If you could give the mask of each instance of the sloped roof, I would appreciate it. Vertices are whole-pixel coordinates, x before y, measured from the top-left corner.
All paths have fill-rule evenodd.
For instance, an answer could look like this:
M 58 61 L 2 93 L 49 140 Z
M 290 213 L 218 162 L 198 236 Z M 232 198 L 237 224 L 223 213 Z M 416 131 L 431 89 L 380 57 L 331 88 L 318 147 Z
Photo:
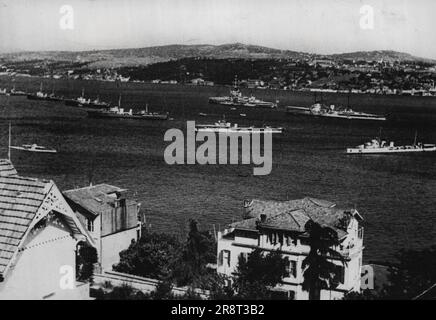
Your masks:
M 76 189 L 68 190 L 63 192 L 64 196 L 70 200 L 76 203 L 96 216 L 104 212 L 108 209 L 113 208 L 113 204 L 115 200 L 114 194 L 117 192 L 122 192 L 127 190 L 118 187 L 106 184 L 97 184 L 99 185 L 90 186 Z
M 44 202 L 46 198 L 50 193 L 55 191 L 62 197 L 53 181 L 42 180 L 38 179 L 18 176 L 16 171 L 12 164 L 7 160 L 0 160 L 0 261 L 0 276 L 3 276 L 8 267 L 24 240 L 35 219 L 38 219 L 37 215 L 41 216 L 41 208 L 44 210 L 47 206 Z M 83 229 L 74 213 L 70 212 L 63 212 L 66 222 L 70 227 L 73 234 L 81 234 L 89 236 Z M 60 206 L 66 201 L 62 198 L 57 201 Z
M 276 229 L 296 231 L 299 232 L 305 232 L 305 225 L 310 219 L 306 212 L 301 209 L 298 209 L 294 211 L 287 211 L 273 216 L 266 219 L 265 222 L 261 223 L 262 226 Z
M 4 176 L 17 175 L 17 172 L 14 167 L 10 161 L 11 160 L 4 159 L 0 159 L 0 176 Z
M 259 228 L 282 230 L 300 233 L 304 233 L 307 221 L 311 220 L 323 226 L 327 226 L 335 230 L 340 238 L 346 235 L 346 226 L 343 225 L 343 220 L 351 216 L 355 216 L 359 221 L 362 217 L 353 209 L 345 209 L 337 208 L 335 204 L 331 202 L 307 197 L 302 199 L 286 201 L 277 201 L 253 200 L 244 204 L 246 219 L 232 224 L 230 226 L 237 229 L 245 229 L 256 230 Z
M 9 262 L 12 258 L 32 221 L 36 214 L 51 186 L 51 182 L 44 182 L 36 179 L 20 177 L 15 174 L 10 176 L 0 176 L 0 274 L 3 273 Z

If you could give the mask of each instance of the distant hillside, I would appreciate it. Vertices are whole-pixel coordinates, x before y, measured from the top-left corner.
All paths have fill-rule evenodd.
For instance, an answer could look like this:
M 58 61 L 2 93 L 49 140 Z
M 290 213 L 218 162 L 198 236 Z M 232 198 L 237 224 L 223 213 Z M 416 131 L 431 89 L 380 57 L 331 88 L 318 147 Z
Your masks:
M 417 57 L 407 53 L 400 52 L 388 50 L 384 50 L 380 51 L 362 51 L 347 53 L 338 54 L 334 54 L 329 57 L 336 59 L 361 60 L 368 61 L 378 61 L 382 60 L 387 61 L 418 61 L 435 63 L 436 61 L 429 59 Z
M 232 58 L 249 59 L 302 59 L 310 57 L 325 57 L 335 59 L 376 60 L 392 60 L 431 61 L 427 59 L 418 58 L 406 53 L 391 51 L 380 51 L 358 52 L 338 54 L 324 56 L 288 50 L 282 50 L 259 46 L 236 43 L 231 44 L 217 45 L 171 45 L 150 47 L 129 49 L 122 49 L 87 51 L 73 52 L 57 51 L 35 52 L 23 52 L 0 55 L 1 58 L 11 61 L 48 60 L 81 63 L 86 63 L 90 68 L 113 67 L 123 67 L 145 65 L 179 59 L 197 57 L 219 59 L 228 59 Z

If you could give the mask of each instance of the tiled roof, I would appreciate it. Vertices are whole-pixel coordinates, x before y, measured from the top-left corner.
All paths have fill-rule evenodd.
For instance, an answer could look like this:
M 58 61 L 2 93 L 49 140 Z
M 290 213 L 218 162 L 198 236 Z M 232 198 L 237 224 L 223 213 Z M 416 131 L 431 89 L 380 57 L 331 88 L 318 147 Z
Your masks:
M 322 200 L 307 197 L 302 199 L 286 201 L 276 201 L 254 200 L 250 202 L 246 202 L 244 206 L 246 219 L 232 224 L 230 226 L 237 229 L 247 229 L 256 230 L 259 228 L 283 230 L 301 233 L 305 233 L 305 226 L 307 221 L 311 220 L 323 226 L 328 226 L 335 230 L 340 238 L 346 235 L 346 226 L 343 225 L 343 219 L 355 215 L 358 219 L 362 219 L 354 209 L 338 209 L 334 203 Z
M 14 167 L 10 161 L 11 160 L 4 159 L 0 159 L 0 176 L 4 176 L 17 175 L 17 172 Z
M 114 194 L 117 192 L 121 192 L 126 190 L 118 187 L 106 184 L 100 184 L 98 185 L 90 186 L 76 189 L 68 190 L 63 192 L 64 196 L 76 203 L 94 215 L 98 215 L 108 209 L 112 208 L 115 199 Z
M 34 220 L 43 215 L 41 214 L 52 212 L 47 209 L 46 197 L 51 196 L 58 197 L 56 201 L 60 213 L 64 215 L 65 222 L 70 226 L 73 235 L 84 235 L 92 245 L 92 240 L 83 228 L 81 227 L 80 222 L 68 206 L 53 181 L 44 180 L 18 176 L 16 171 L 10 161 L 0 159 L 0 279 L 6 273 L 11 262 L 23 243 L 29 230 L 33 225 Z M 52 197 L 48 202 L 53 201 Z
M 43 201 L 45 197 L 50 190 L 53 183 L 30 178 L 25 178 L 14 175 L 8 176 L 0 176 L 0 275 L 4 272 L 10 261 L 17 250 L 19 245 Z

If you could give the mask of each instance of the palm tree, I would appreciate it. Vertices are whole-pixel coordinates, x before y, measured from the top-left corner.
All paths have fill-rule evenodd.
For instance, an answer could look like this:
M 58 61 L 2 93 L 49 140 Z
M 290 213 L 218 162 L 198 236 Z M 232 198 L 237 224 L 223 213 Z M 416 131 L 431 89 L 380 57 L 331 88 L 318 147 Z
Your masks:
M 332 248 L 340 244 L 336 231 L 328 227 L 323 227 L 310 219 L 305 225 L 305 229 L 309 236 L 310 251 L 308 255 L 303 261 L 302 265 L 304 272 L 303 290 L 308 291 L 309 293 L 309 300 L 320 300 L 320 294 L 322 289 L 327 289 L 336 287 L 338 283 L 336 280 L 336 275 L 337 265 L 330 261 L 332 259 L 339 259 L 345 265 L 345 260 L 341 254 Z

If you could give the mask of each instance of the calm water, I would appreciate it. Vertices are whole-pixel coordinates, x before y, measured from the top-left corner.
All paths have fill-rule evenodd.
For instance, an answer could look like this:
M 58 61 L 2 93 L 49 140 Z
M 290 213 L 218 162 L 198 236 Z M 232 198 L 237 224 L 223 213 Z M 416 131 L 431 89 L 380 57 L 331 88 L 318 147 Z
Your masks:
M 123 102 L 138 105 L 148 102 L 153 110 L 169 110 L 175 121 L 153 122 L 125 120 L 96 120 L 87 118 L 86 113 L 58 103 L 30 101 L 23 97 L 0 97 L 1 125 L 0 151 L 3 157 L 7 157 L 7 121 L 12 120 L 13 144 L 35 143 L 57 148 L 59 153 L 55 155 L 35 155 L 13 151 L 12 160 L 21 175 L 52 179 L 63 189 L 88 185 L 91 180 L 95 184 L 104 182 L 128 188 L 142 205 L 148 220 L 157 231 L 183 233 L 189 218 L 196 218 L 204 229 L 221 228 L 227 223 L 240 219 L 243 200 L 253 198 L 284 200 L 310 196 L 329 200 L 345 206 L 355 206 L 365 218 L 365 260 L 389 260 L 400 248 L 416 248 L 433 244 L 436 236 L 436 165 L 436 154 L 349 156 L 344 154 L 345 147 L 358 145 L 379 134 L 379 126 L 351 123 L 334 123 L 288 116 L 282 112 L 266 110 L 252 110 L 232 111 L 225 107 L 208 105 L 207 96 L 216 94 L 213 88 L 208 92 L 198 92 L 194 89 L 184 91 L 162 88 L 147 91 L 132 89 L 123 96 Z M 244 124 L 267 124 L 284 126 L 287 130 L 285 135 L 273 138 L 273 169 L 269 176 L 252 176 L 252 166 L 217 165 L 211 166 L 189 165 L 167 165 L 162 157 L 166 144 L 163 140 L 164 132 L 170 127 L 184 128 L 186 119 L 209 123 L 218 119 L 224 112 L 229 120 Z M 417 128 L 421 142 L 436 142 L 436 128 L 429 126 L 387 126 L 383 128 L 383 136 L 399 143 L 412 143 Z M 60 89 L 64 95 L 77 96 L 80 91 L 79 85 L 72 83 Z M 99 87 L 98 91 L 104 99 L 116 100 L 117 90 Z M 199 117 L 198 112 L 208 113 L 208 117 Z M 239 113 L 247 113 L 246 118 L 241 117 Z M 33 83 L 32 88 L 39 86 Z

